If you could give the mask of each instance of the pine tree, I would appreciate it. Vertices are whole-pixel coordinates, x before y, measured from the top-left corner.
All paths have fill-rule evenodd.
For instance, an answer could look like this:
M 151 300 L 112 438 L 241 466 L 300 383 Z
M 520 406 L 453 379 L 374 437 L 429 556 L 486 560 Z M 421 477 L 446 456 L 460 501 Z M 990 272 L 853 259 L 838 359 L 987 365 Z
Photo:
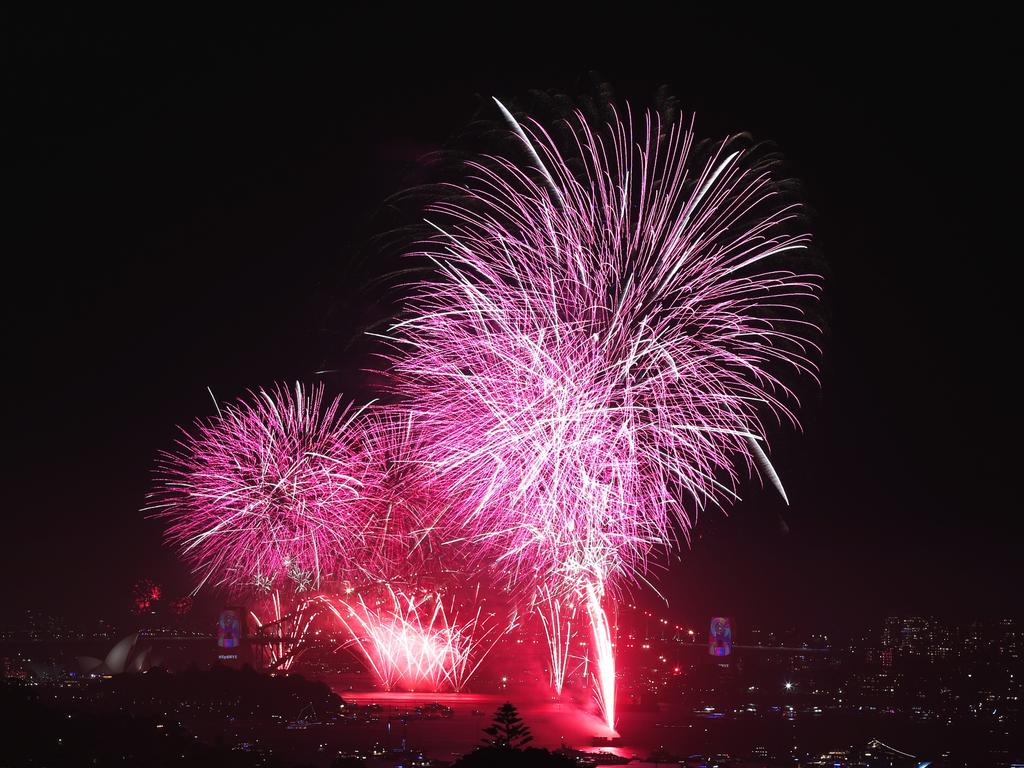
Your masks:
M 527 744 L 532 741 L 532 734 L 519 716 L 516 707 L 507 702 L 496 710 L 493 720 L 492 725 L 482 730 L 489 736 L 482 741 L 486 744 L 505 749 L 520 749 Z

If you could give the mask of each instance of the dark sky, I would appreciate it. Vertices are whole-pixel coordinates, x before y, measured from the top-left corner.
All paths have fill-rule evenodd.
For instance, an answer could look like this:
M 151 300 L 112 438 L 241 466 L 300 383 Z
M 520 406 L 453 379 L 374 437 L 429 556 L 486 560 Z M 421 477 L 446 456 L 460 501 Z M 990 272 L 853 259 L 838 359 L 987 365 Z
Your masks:
M 826 267 L 828 328 L 822 389 L 809 391 L 803 413 L 804 435 L 778 433 L 773 455 L 793 502 L 785 511 L 772 493 L 751 487 L 728 518 L 706 516 L 692 550 L 661 580 L 677 611 L 689 619 L 730 612 L 740 620 L 853 627 L 893 611 L 933 612 L 958 618 L 1019 612 L 1016 539 L 1011 535 L 1018 471 L 1000 440 L 1017 423 L 1016 344 L 1008 343 L 1010 303 L 1000 298 L 1017 256 L 993 234 L 1007 204 L 996 184 L 1015 149 L 1000 114 L 1007 68 L 967 51 L 984 33 L 953 24 L 943 27 L 822 17 L 799 25 L 777 20 L 652 19 L 637 31 L 599 20 L 558 45 L 528 38 L 499 43 L 468 32 L 447 38 L 411 22 L 320 19 L 103 18 L 69 12 L 10 23 L 6 72 L 5 343 L 8 431 L 0 585 L 12 613 L 34 605 L 76 618 L 123 611 L 133 580 L 150 575 L 178 594 L 188 589 L 188 574 L 160 544 L 160 526 L 139 514 L 155 453 L 173 442 L 176 426 L 210 412 L 208 385 L 222 400 L 279 380 L 310 379 L 322 367 L 356 371 L 367 362 L 359 324 L 376 309 L 358 287 L 375 272 L 373 237 L 386 228 L 385 198 L 418 180 L 417 158 L 452 141 L 494 95 L 513 100 L 535 87 L 580 92 L 593 69 L 636 107 L 648 105 L 658 86 L 667 84 L 707 138 L 741 130 L 777 142 L 803 188 Z M 358 374 L 332 378 L 357 391 Z

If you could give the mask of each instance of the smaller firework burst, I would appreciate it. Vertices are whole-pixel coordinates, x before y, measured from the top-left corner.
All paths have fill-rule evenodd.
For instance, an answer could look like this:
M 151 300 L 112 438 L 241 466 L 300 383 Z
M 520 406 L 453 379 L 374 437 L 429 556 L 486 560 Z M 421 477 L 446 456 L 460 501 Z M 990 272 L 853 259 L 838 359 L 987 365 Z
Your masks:
M 157 603 L 161 600 L 163 593 L 162 587 L 150 579 L 144 578 L 134 584 L 132 592 L 132 606 L 135 613 L 141 614 L 153 609 Z
M 147 508 L 168 521 L 166 536 L 200 576 L 199 587 L 206 583 L 268 591 L 283 582 L 300 592 L 316 589 L 324 578 L 334 576 L 359 558 L 362 530 L 361 455 L 352 445 L 351 432 L 361 410 L 342 406 L 338 398 L 324 404 L 322 386 L 307 391 L 297 383 L 293 393 L 282 387 L 258 391 L 222 409 L 211 420 L 197 421 L 193 433 L 186 433 L 175 452 L 162 453 L 158 463 L 159 486 Z

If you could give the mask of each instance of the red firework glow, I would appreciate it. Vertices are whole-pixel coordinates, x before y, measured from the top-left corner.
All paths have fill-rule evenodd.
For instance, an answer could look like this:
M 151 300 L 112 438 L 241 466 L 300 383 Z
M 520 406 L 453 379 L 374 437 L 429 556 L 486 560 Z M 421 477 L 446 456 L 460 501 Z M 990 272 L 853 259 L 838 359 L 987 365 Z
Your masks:
M 413 595 L 387 587 L 386 594 L 368 603 L 364 598 L 326 600 L 325 604 L 352 638 L 351 643 L 365 660 L 384 690 L 400 688 L 411 691 L 460 691 L 504 631 L 500 631 L 491 616 L 483 615 L 480 607 L 463 619 L 451 604 L 446 608 L 441 595 L 425 593 Z
M 193 605 L 193 598 L 187 595 L 172 602 L 171 607 L 174 615 L 180 618 L 187 616 L 192 611 Z
M 143 613 L 152 609 L 161 599 L 163 595 L 163 591 L 161 587 L 150 579 L 142 579 L 133 585 L 132 596 L 133 610 L 137 613 Z
M 442 493 L 423 469 L 420 433 L 409 415 L 376 411 L 360 423 L 360 446 L 366 457 L 363 484 L 366 539 L 374 543 L 367 547 L 357 570 L 370 586 L 324 602 L 351 637 L 349 645 L 359 653 L 385 690 L 461 690 L 496 641 L 506 632 L 491 613 L 484 613 L 475 588 L 473 600 L 443 600 L 442 591 L 463 594 L 472 575 L 458 546 L 439 547 L 436 541 L 438 522 L 459 514 L 454 493 Z

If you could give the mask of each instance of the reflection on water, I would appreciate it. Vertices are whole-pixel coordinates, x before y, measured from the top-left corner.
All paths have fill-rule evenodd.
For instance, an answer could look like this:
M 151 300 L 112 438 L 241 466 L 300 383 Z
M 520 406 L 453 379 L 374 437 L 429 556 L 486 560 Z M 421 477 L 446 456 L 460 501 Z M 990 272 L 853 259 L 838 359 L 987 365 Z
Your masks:
M 362 706 L 375 705 L 380 707 L 378 729 L 396 747 L 402 738 L 409 744 L 439 756 L 447 754 L 462 754 L 481 743 L 484 735 L 482 729 L 489 725 L 496 709 L 508 700 L 512 702 L 533 734 L 535 745 L 554 749 L 563 746 L 592 748 L 592 739 L 607 732 L 594 706 L 589 712 L 584 701 L 574 701 L 569 695 L 559 700 L 545 692 L 519 690 L 500 693 L 432 693 L 384 692 L 372 690 L 353 690 L 350 686 L 351 679 L 328 681 L 334 691 L 348 701 Z M 417 716 L 417 710 L 434 703 L 451 709 L 450 717 L 425 719 Z
M 388 747 L 406 744 L 443 759 L 461 755 L 482 742 L 482 729 L 489 724 L 497 706 L 511 700 L 534 735 L 534 745 L 554 749 L 567 747 L 592 753 L 605 752 L 624 758 L 646 758 L 656 752 L 678 755 L 717 754 L 750 755 L 756 748 L 780 756 L 802 752 L 821 752 L 839 745 L 862 744 L 874 738 L 910 744 L 927 743 L 940 736 L 906 720 L 883 716 L 828 712 L 811 715 L 777 712 L 724 716 L 682 706 L 665 705 L 644 710 L 626 708 L 619 712 L 616 725 L 621 737 L 611 742 L 601 741 L 607 732 L 595 704 L 583 698 L 553 698 L 547 690 L 521 689 L 498 693 L 418 693 L 355 691 L 341 680 L 331 687 L 348 702 L 379 706 L 378 720 L 358 729 L 361 739 L 376 738 Z M 424 715 L 416 712 L 432 702 L 452 710 L 439 718 L 434 710 Z

